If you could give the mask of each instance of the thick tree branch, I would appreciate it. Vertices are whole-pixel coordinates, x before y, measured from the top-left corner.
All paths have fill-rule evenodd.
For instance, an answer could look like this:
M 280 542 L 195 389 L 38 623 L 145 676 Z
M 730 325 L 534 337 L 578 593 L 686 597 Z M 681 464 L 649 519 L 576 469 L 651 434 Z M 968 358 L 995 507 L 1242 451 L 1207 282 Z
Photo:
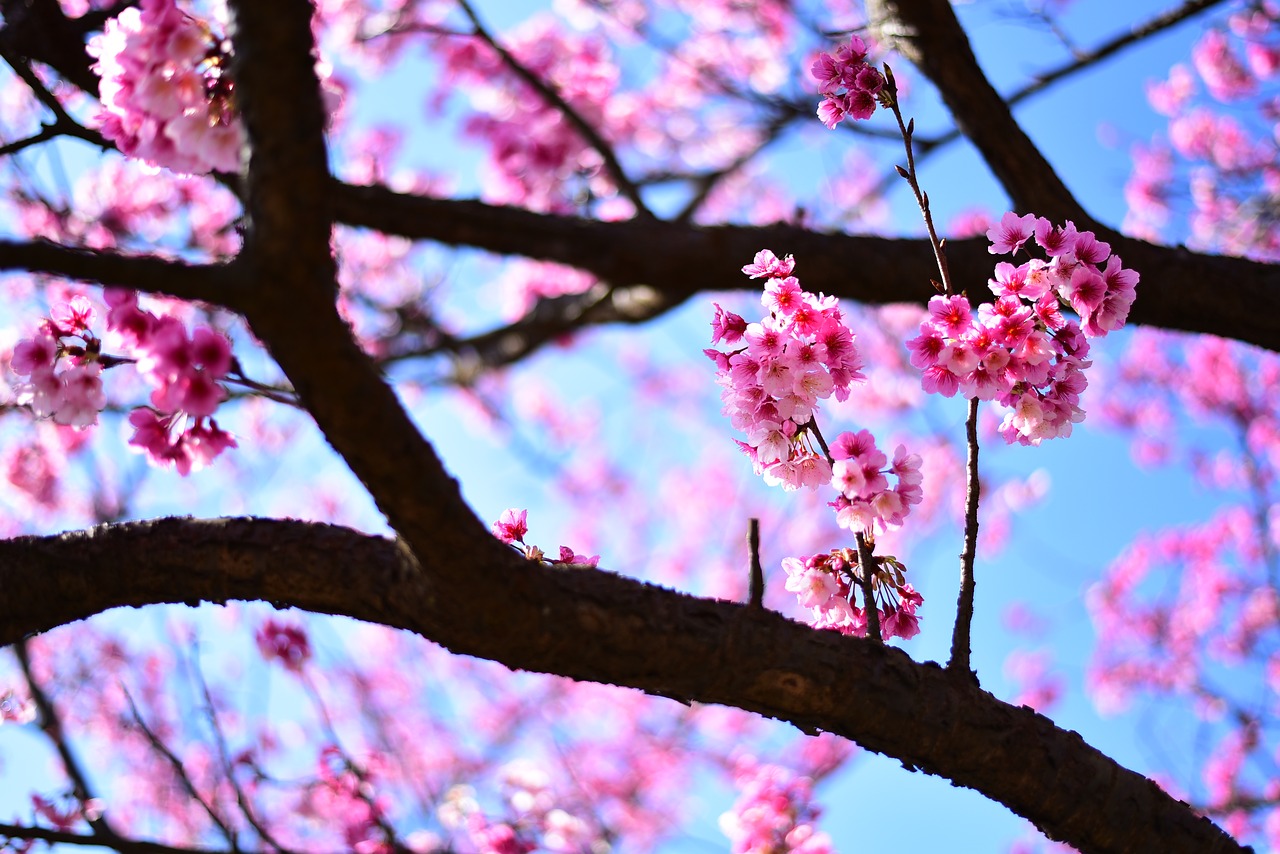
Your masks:
M 304 0 L 266 4 L 242 0 L 232 3 L 236 86 L 250 148 L 246 186 L 250 225 L 242 256 L 253 290 L 244 312 L 255 334 L 264 342 L 329 442 L 364 485 L 388 521 L 419 560 L 430 552 L 462 553 L 466 550 L 503 554 L 503 548 L 464 502 L 459 488 L 372 361 L 358 345 L 336 307 L 336 265 L 330 250 L 331 212 L 322 97 L 314 68 L 311 5 Z M 453 597 L 460 607 L 492 582 L 454 564 L 442 564 L 430 578 L 414 570 L 406 580 L 418 585 L 419 597 Z
M 1086 852 L 1212 852 L 1244 850 L 1206 819 L 1030 709 L 1011 707 L 932 663 L 918 664 L 898 649 L 808 628 L 773 612 L 734 603 L 699 599 L 601 571 L 555 569 L 524 561 L 508 550 L 472 547 L 425 554 L 428 575 L 463 570 L 494 581 L 484 596 L 461 602 L 440 601 L 418 584 L 413 561 L 395 542 L 332 526 L 290 521 L 242 519 L 205 520 L 164 519 L 61 535 L 0 541 L 0 644 L 118 606 L 247 599 L 347 616 L 413 631 L 459 652 L 495 660 L 511 667 L 621 685 L 683 700 L 725 704 L 788 721 L 807 731 L 826 730 L 995 798 L 1048 833 Z
M 936 273 L 929 241 L 819 233 L 783 223 L 762 227 L 728 225 L 705 227 L 659 221 L 604 222 L 489 205 L 473 200 L 444 200 L 394 192 L 381 186 L 358 187 L 334 182 L 332 189 L 334 215 L 343 222 L 392 234 L 556 262 L 586 270 L 615 287 L 611 298 L 633 310 L 614 313 L 602 306 L 585 313 L 578 302 L 566 301 L 558 326 L 543 308 L 520 323 L 545 329 L 549 338 L 591 322 L 638 322 L 637 305 L 654 317 L 699 292 L 759 289 L 739 271 L 761 247 L 796 255 L 799 275 L 806 288 L 870 304 L 925 302 L 935 293 L 928 282 Z M 1173 330 L 1213 334 L 1280 351 L 1280 328 L 1272 319 L 1280 314 L 1280 266 L 1147 243 L 1099 227 L 1096 232 L 1143 278 L 1129 321 Z M 947 256 L 957 288 L 983 295 L 995 264 L 984 238 L 948 241 Z
M 0 239 L 0 271 L 16 271 L 47 274 L 107 286 L 113 286 L 221 305 L 234 309 L 238 306 L 243 284 L 236 264 L 195 264 L 148 255 L 133 256 L 98 250 L 75 248 L 43 240 L 19 241 Z

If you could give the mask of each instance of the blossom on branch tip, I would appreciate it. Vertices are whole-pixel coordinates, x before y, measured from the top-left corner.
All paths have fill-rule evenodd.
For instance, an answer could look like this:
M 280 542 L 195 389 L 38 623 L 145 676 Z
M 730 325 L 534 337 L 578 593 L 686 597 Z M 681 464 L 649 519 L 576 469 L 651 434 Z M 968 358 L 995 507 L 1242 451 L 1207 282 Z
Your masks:
M 498 520 L 492 526 L 494 535 L 504 543 L 511 544 L 517 542 L 523 542 L 524 535 L 528 532 L 527 521 L 527 510 L 508 509 L 503 512 Z
M 845 401 L 851 384 L 863 379 L 861 358 L 850 330 L 845 325 L 837 300 L 805 292 L 792 274 L 795 262 L 791 255 L 780 261 L 771 251 L 763 250 L 742 271 L 752 277 L 766 276 L 762 302 L 768 313 L 757 322 L 750 323 L 716 305 L 712 343 L 738 344 L 740 349 L 727 353 L 712 349 L 704 351 L 717 365 L 717 383 L 723 387 L 724 412 L 748 440 L 741 445 L 765 480 L 788 489 L 820 487 L 831 479 L 830 465 L 809 425 L 819 401 L 833 396 Z
M 1059 226 L 1030 214 L 1020 216 L 1010 211 L 987 231 L 992 254 L 1012 253 L 1035 244 L 1048 258 L 1032 258 L 1017 267 L 1008 262 L 997 262 L 989 286 L 996 299 L 973 312 L 965 295 L 935 296 L 929 302 L 929 317 L 920 324 L 918 336 L 907 343 L 911 364 L 922 372 L 922 386 L 926 392 L 996 401 L 1010 409 L 999 429 L 1006 442 L 1035 445 L 1048 438 L 1070 436 L 1072 426 L 1085 418 L 1079 399 L 1087 384 L 1084 372 L 1090 365 L 1088 339 L 1101 337 L 1123 326 L 1135 296 L 1138 273 L 1125 268 L 1106 242 L 1098 241 L 1093 233 L 1078 231 L 1071 221 Z M 1064 318 L 1060 309 L 1065 306 L 1076 312 L 1080 322 Z
M 817 113 L 823 124 L 833 130 L 846 116 L 860 121 L 870 118 L 885 95 L 885 78 L 878 69 L 866 62 L 867 48 L 862 39 L 854 34 L 848 44 L 840 46 L 833 54 L 821 53 L 811 65 L 811 75 L 819 82 L 819 91 L 825 98 L 818 108 Z
M 226 71 L 230 61 L 221 38 L 214 35 L 208 25 L 180 11 L 172 0 L 148 0 L 136 8 L 129 8 L 107 21 L 101 34 L 89 40 L 86 51 L 97 59 L 92 68 L 100 78 L 99 90 L 102 109 L 95 118 L 104 136 L 115 143 L 124 154 L 182 173 L 199 174 L 213 171 L 238 172 L 245 138 L 243 127 L 235 111 L 233 84 Z
M 16 384 L 16 404 L 29 406 L 36 418 L 48 418 L 58 424 L 84 429 L 97 423 L 98 415 L 106 406 L 99 359 L 101 343 L 89 328 L 95 316 L 91 304 L 84 297 L 74 297 L 69 302 L 57 304 L 31 337 L 16 342 L 10 361 L 11 370 L 28 381 Z
M 109 288 L 103 294 L 109 307 L 107 327 L 138 353 L 136 362 L 139 373 L 152 385 L 151 406 L 135 409 L 128 419 L 134 430 L 128 444 L 146 454 L 152 464 L 162 467 L 172 466 L 183 476 L 203 468 L 228 448 L 238 447 L 233 435 L 219 427 L 212 416 L 228 395 L 221 381 L 230 373 L 233 363 L 230 341 L 223 334 L 202 325 L 188 335 L 185 325 L 175 317 L 158 315 L 140 308 L 136 292 Z
M 499 518 L 492 526 L 493 535 L 502 542 L 512 546 L 522 553 L 527 560 L 565 567 L 597 567 L 600 559 L 600 555 L 585 555 L 576 553 L 571 547 L 563 545 L 559 547 L 559 558 L 550 560 L 541 548 L 524 542 L 524 536 L 528 533 L 527 510 L 510 508 L 504 511 Z

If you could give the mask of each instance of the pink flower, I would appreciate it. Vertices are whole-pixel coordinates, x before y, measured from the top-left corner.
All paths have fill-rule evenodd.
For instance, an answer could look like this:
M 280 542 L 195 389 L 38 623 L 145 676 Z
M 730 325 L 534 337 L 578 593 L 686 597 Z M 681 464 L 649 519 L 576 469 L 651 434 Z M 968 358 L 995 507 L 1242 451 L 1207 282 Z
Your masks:
M 301 626 L 286 623 L 268 618 L 255 633 L 255 640 L 259 650 L 265 660 L 270 661 L 275 660 L 280 662 L 291 672 L 300 673 L 311 656 L 311 651 L 307 634 Z
M 509 544 L 517 542 L 523 542 L 524 535 L 528 533 L 527 520 L 527 510 L 508 509 L 504 511 L 492 527 L 494 535 L 503 542 Z
M 800 607 L 811 608 L 821 608 L 833 597 L 839 595 L 839 584 L 835 576 L 831 573 L 807 567 L 797 558 L 785 558 L 781 563 L 788 576 L 784 586 L 788 591 L 796 594 Z
M 155 0 L 142 9 L 127 9 L 107 21 L 101 34 L 90 39 L 86 51 L 97 59 L 92 68 L 100 77 L 99 95 L 103 107 L 95 119 L 104 136 L 116 143 L 124 154 L 181 172 L 237 171 L 245 135 L 235 111 L 230 78 L 224 74 L 229 58 L 207 25 L 178 11 L 172 0 Z
M 766 284 L 762 302 L 765 308 L 779 315 L 786 316 L 794 315 L 798 309 L 805 307 L 804 294 L 795 278 L 791 276 L 783 278 L 772 277 Z
M 70 367 L 62 375 L 62 395 L 57 410 L 53 414 L 53 420 L 57 423 L 81 428 L 96 424 L 98 415 L 106 407 L 106 397 L 100 376 L 101 366 L 97 362 Z
M 743 267 L 742 272 L 753 279 L 762 277 L 775 278 L 785 278 L 791 275 L 795 264 L 793 256 L 789 255 L 780 261 L 771 250 L 760 250 L 755 256 L 753 263 Z
M 42 329 L 32 338 L 19 340 L 14 349 L 11 359 L 11 369 L 19 375 L 31 375 L 41 370 L 52 370 L 58 355 L 58 345 L 56 340 L 46 329 Z
M 733 344 L 739 342 L 747 327 L 746 321 L 738 315 L 724 310 L 718 303 L 714 305 L 716 313 L 712 321 L 712 327 L 713 331 L 712 344 L 717 344 L 722 341 L 727 344 Z
M 990 254 L 1011 254 L 1021 247 L 1023 243 L 1033 235 L 1038 221 L 1034 214 L 1027 214 L 1020 217 L 1012 212 L 1007 212 L 1002 217 L 999 223 L 991 227 L 986 235 L 991 242 L 989 249 Z
M 1007 441 L 1034 445 L 1046 438 L 1067 436 L 1084 414 L 1078 404 L 1088 352 L 1087 338 L 1100 337 L 1124 325 L 1136 291 L 1137 273 L 1124 268 L 1107 243 L 1098 241 L 1092 232 L 1078 232 L 1072 223 L 1057 227 L 1045 219 L 1008 212 L 988 232 L 992 252 L 1011 252 L 1023 247 L 1032 233 L 1050 260 L 1031 259 L 1018 266 L 1000 261 L 988 283 L 997 300 L 981 306 L 974 319 L 961 296 L 931 298 L 929 317 L 919 326 L 919 335 L 907 343 L 912 365 L 922 371 L 921 384 L 926 392 L 993 400 L 1014 408 L 999 429 Z M 1063 318 L 1059 301 L 1064 301 L 1081 316 L 1081 325 Z M 860 508 L 844 508 L 846 518 L 866 515 Z
M 828 128 L 833 128 L 847 116 L 860 120 L 870 118 L 879 104 L 878 98 L 885 83 L 883 74 L 865 61 L 867 47 L 858 36 L 852 36 L 850 44 L 838 47 L 834 55 L 823 53 L 811 64 L 811 75 L 819 81 L 819 92 L 825 96 L 816 111 L 820 119 Z
M 560 556 L 558 560 L 553 561 L 552 563 L 568 565 L 576 565 L 597 567 L 601 556 L 597 555 L 588 556 L 576 554 L 572 548 L 562 545 L 559 550 Z

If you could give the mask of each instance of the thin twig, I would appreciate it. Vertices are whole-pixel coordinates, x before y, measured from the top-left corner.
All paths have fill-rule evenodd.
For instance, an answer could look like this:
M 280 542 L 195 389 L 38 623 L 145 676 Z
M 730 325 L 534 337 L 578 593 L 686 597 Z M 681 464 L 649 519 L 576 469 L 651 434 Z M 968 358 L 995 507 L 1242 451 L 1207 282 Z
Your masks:
M 980 495 L 980 484 L 978 476 L 978 450 L 977 425 L 978 399 L 974 398 L 969 401 L 966 429 L 967 445 L 966 476 L 967 481 L 964 544 L 961 556 L 961 581 L 950 657 L 947 667 L 950 672 L 963 674 L 976 680 L 970 666 L 971 626 L 973 614 L 975 582 L 974 567 L 979 523 L 977 514 Z
M 559 92 L 550 82 L 543 80 L 526 67 L 500 43 L 484 26 L 468 0 L 458 0 L 459 5 L 473 26 L 474 33 L 499 55 L 505 65 L 523 81 L 533 88 L 562 113 L 587 142 L 603 158 L 605 167 L 623 195 L 634 205 L 638 216 L 653 217 L 635 185 L 625 173 L 611 146 L 594 126 L 583 117 Z
M 1238 438 L 1240 442 L 1246 476 L 1252 501 L 1253 519 L 1258 538 L 1260 550 L 1268 585 L 1276 592 L 1280 592 L 1279 584 L 1276 549 L 1269 533 L 1270 529 L 1269 514 L 1273 504 L 1268 493 L 1267 479 L 1264 475 L 1257 455 L 1249 444 L 1247 424 L 1243 417 L 1237 416 Z
M 1071 75 L 1129 46 L 1176 25 L 1201 12 L 1222 4 L 1224 0 L 1189 0 L 1180 6 L 1160 14 L 1120 35 L 1109 40 L 1092 49 L 1078 54 L 1074 59 L 1048 71 L 1034 75 L 1034 80 L 1011 94 L 1006 100 L 1012 106 L 1063 78 Z
M 191 669 L 199 686 L 205 705 L 205 712 L 215 739 L 220 761 L 224 769 L 224 773 L 234 792 L 238 806 L 247 821 L 262 841 L 283 854 L 287 854 L 290 850 L 279 843 L 269 830 L 258 820 L 241 785 L 235 777 L 234 768 L 231 762 L 228 747 L 207 682 L 204 676 L 197 652 L 193 652 L 190 657 Z
M 19 640 L 13 647 L 32 699 L 39 713 L 39 727 L 51 739 L 73 788 L 73 795 L 79 802 L 83 816 L 95 833 L 100 845 L 120 838 L 103 814 L 90 818 L 87 808 L 88 802 L 95 800 L 85 774 L 66 741 L 61 721 L 51 700 L 33 676 L 27 640 Z
M 764 586 L 764 579 L 762 565 L 760 557 L 760 541 L 759 518 L 750 518 L 749 522 L 748 541 L 750 556 L 750 566 L 749 607 L 758 609 L 763 608 Z
M 120 688 L 124 694 L 134 721 L 153 749 L 168 761 L 177 779 L 190 798 L 196 802 L 219 829 L 235 853 L 241 851 L 236 832 L 222 818 L 211 803 L 205 800 L 198 791 L 180 759 L 145 722 L 131 694 L 122 683 Z
M 980 493 L 978 473 L 978 455 L 979 447 L 977 433 L 978 398 L 969 401 L 966 423 L 966 439 L 967 451 L 965 521 L 963 547 L 960 555 L 961 575 L 949 670 L 966 674 L 974 679 L 970 666 L 970 640 L 974 601 L 975 579 L 974 566 L 977 544 L 978 520 L 977 516 Z M 919 186 L 912 143 L 914 120 L 904 123 L 898 102 L 896 84 L 891 70 L 886 63 L 884 67 L 886 102 L 896 119 L 906 151 L 907 168 L 897 167 L 898 172 L 910 186 L 923 216 L 940 277 L 939 289 L 948 296 L 964 295 L 953 284 L 947 263 L 945 241 L 938 238 L 932 218 L 927 194 Z
M 75 137 L 106 150 L 114 147 L 99 132 L 82 126 L 69 115 L 53 93 L 45 86 L 27 64 L 0 45 L 0 56 L 27 85 L 35 96 L 54 116 L 54 123 L 43 125 L 41 133 L 22 141 L 3 147 L 9 149 L 15 146 L 26 147 L 47 134 L 46 139 L 63 135 Z M 4 154 L 14 153 L 12 150 L 0 150 Z
M 82 834 L 39 827 L 0 823 L 0 839 L 16 839 L 41 840 L 50 843 L 112 849 L 123 854 L 225 854 L 225 852 L 214 849 L 174 846 L 154 842 L 114 837 L 109 841 L 96 834 Z
M 318 712 L 329 741 L 339 753 L 347 770 L 354 774 L 360 784 L 356 789 L 355 794 L 369 809 L 369 814 L 374 824 L 382 831 L 385 841 L 396 854 L 409 854 L 410 849 L 400 840 L 395 829 L 389 822 L 372 794 L 373 788 L 365 769 L 355 761 L 343 745 L 325 703 L 314 681 L 306 671 L 299 673 L 301 683 Z
M 909 123 L 904 123 L 897 96 L 896 82 L 892 71 L 886 62 L 884 66 L 885 88 L 888 94 L 888 105 L 896 120 L 904 145 L 907 161 L 907 168 L 896 167 L 898 172 L 908 183 L 922 213 L 941 279 L 941 285 L 943 292 L 949 295 L 954 293 L 945 254 L 945 242 L 939 239 L 933 222 L 927 194 L 921 190 L 918 180 L 913 149 L 914 119 Z

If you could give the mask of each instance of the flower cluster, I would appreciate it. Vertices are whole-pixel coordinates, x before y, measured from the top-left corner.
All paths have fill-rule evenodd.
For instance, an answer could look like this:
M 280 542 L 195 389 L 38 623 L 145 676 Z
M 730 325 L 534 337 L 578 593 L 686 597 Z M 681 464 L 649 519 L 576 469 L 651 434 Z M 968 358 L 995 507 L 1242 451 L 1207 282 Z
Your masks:
M 878 449 L 873 435 L 865 429 L 856 433 L 842 432 L 832 444 L 830 450 L 833 460 L 831 485 L 841 493 L 832 505 L 836 510 L 838 524 L 851 531 L 868 534 L 900 526 L 913 505 L 919 504 L 923 497 L 921 468 L 922 460 L 918 454 L 908 454 L 903 444 L 896 447 L 892 464 L 886 469 L 888 458 Z M 886 474 L 894 474 L 896 484 L 890 487 Z
M 109 307 L 108 328 L 119 334 L 124 342 L 138 354 L 137 369 L 153 387 L 151 406 L 134 409 L 128 420 L 135 430 L 128 443 L 145 452 L 154 465 L 173 465 L 182 476 L 204 467 L 229 447 L 236 447 L 235 439 L 210 417 L 227 394 L 220 382 L 230 372 L 233 361 L 228 339 L 208 327 L 197 327 L 189 337 L 184 325 L 174 317 L 156 315 L 139 307 L 136 292 L 108 287 L 103 294 Z
M 28 380 L 18 385 L 16 403 L 30 406 L 35 416 L 82 428 L 95 424 L 107 401 L 100 376 L 103 368 L 133 362 L 153 388 L 150 407 L 138 407 L 128 417 L 134 431 L 129 443 L 145 453 L 154 465 L 175 467 L 183 476 L 206 465 L 237 442 L 210 417 L 227 394 L 220 382 L 233 367 L 229 341 L 221 334 L 200 326 L 189 337 L 181 321 L 140 309 L 135 292 L 107 288 L 104 295 L 108 308 L 107 326 L 136 357 L 103 355 L 101 340 L 90 330 L 96 316 L 90 301 L 81 295 L 56 305 L 31 338 L 18 340 L 11 359 L 11 370 Z
M 832 129 L 846 117 L 858 120 L 869 119 L 878 105 L 886 80 L 878 69 L 866 62 L 867 49 L 863 40 L 854 34 L 848 45 L 841 45 L 833 55 L 822 52 L 811 66 L 811 75 L 819 81 L 819 92 L 825 96 L 817 111 L 819 117 L 827 127 Z
M 834 850 L 830 838 L 814 826 L 821 812 L 812 803 L 812 783 L 808 777 L 798 777 L 787 769 L 776 765 L 758 764 L 753 760 L 740 761 L 735 772 L 735 782 L 742 792 L 732 809 L 720 817 L 720 828 L 731 840 L 733 854 L 773 854 L 777 852 L 801 852 L 805 854 L 829 854 Z
M 975 316 L 965 295 L 935 296 L 929 301 L 929 317 L 920 324 L 920 335 L 908 343 L 912 364 L 923 372 L 923 388 L 929 392 L 998 401 L 1011 408 L 999 429 L 1006 442 L 1037 446 L 1044 439 L 1070 435 L 1074 423 L 1084 420 L 1079 398 L 1087 383 L 1083 372 L 1090 364 L 1088 338 L 1100 337 L 1123 326 L 1134 298 L 1139 274 L 1123 267 L 1120 258 L 1090 232 L 1078 232 L 1071 222 L 1059 227 L 1040 217 L 1007 213 L 987 233 L 992 254 L 1013 254 L 1033 237 L 1048 259 L 1033 258 L 1019 266 L 1000 262 L 989 284 L 996 300 L 980 307 Z M 1078 313 L 1081 322 L 1063 317 L 1063 305 Z
M 567 853 L 607 849 L 598 827 L 573 815 L 554 788 L 548 774 L 530 761 L 519 759 L 507 764 L 501 771 L 505 805 L 500 817 L 489 816 L 475 798 L 475 791 L 466 785 L 453 786 L 445 795 L 444 803 L 438 808 L 438 815 L 445 828 L 467 836 L 478 854 L 527 854 L 534 851 L 562 852 Z
M 100 356 L 101 342 L 90 329 L 96 315 L 87 298 L 79 296 L 55 307 L 31 338 L 18 340 L 11 358 L 11 370 L 28 380 L 16 386 L 18 405 L 29 405 L 38 418 L 51 418 L 55 423 L 82 428 L 96 424 L 98 415 L 107 403 L 102 384 Z
M 599 555 L 577 555 L 571 547 L 561 545 L 559 559 L 548 559 L 540 547 L 526 544 L 523 538 L 528 533 L 527 518 L 527 510 L 508 509 L 502 513 L 499 519 L 492 526 L 493 533 L 499 540 L 516 548 L 529 560 L 541 562 L 545 561 L 553 565 L 584 567 L 597 567 L 600 559 Z
M 785 558 L 781 564 L 787 574 L 786 589 L 795 594 L 801 606 L 811 609 L 811 625 L 817 628 L 834 629 L 846 635 L 865 636 L 867 629 L 866 603 L 861 607 L 854 604 L 855 594 L 861 590 L 862 570 L 857 549 L 845 548 L 805 558 Z M 906 580 L 902 564 L 893 556 L 873 556 L 875 568 L 870 577 L 883 638 L 900 637 L 906 641 L 919 633 L 917 610 L 924 600 Z
M 87 51 L 98 59 L 93 67 L 100 78 L 100 98 L 104 109 L 96 116 L 104 136 L 115 143 L 123 153 L 181 173 L 198 174 L 216 170 L 238 172 L 245 133 L 233 105 L 233 86 L 226 72 L 227 57 L 222 40 L 213 35 L 207 26 L 178 10 L 173 0 L 142 0 L 140 7 L 126 9 L 106 23 L 102 34 L 91 39 Z
M 738 443 L 767 481 L 790 490 L 803 486 L 815 488 L 831 481 L 832 470 L 824 452 L 814 446 L 815 437 L 810 426 L 818 401 L 834 395 L 838 401 L 847 399 L 851 382 L 863 379 L 861 358 L 835 298 L 818 296 L 803 291 L 793 275 L 794 260 L 790 255 L 781 260 L 765 249 L 742 271 L 753 278 L 767 277 L 762 301 L 768 312 L 760 322 L 748 324 L 743 318 L 716 305 L 712 343 L 745 344 L 729 354 L 713 349 L 703 351 L 717 364 L 717 383 L 723 387 L 724 412 L 736 428 L 746 433 L 747 441 Z
M 278 660 L 288 671 L 301 674 L 304 665 L 311 659 L 311 649 L 306 631 L 302 626 L 268 618 L 255 633 L 255 642 L 260 653 L 266 661 Z

